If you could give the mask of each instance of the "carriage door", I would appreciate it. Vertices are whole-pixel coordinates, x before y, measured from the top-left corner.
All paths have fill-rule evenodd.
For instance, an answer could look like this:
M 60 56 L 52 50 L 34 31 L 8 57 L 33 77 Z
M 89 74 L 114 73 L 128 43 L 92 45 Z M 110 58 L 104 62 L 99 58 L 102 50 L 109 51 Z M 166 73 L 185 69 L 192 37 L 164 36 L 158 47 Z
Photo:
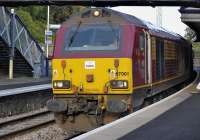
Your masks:
M 146 85 L 148 82 L 148 66 L 147 68 L 148 64 L 148 52 L 147 48 L 148 50 L 147 43 L 148 45 L 147 40 L 147 35 L 145 31 L 140 31 L 139 36 L 139 47 L 141 55 L 140 60 L 141 60 L 141 64 L 139 65 L 141 65 L 140 70 L 141 70 L 143 75 L 143 79 Z
M 149 80 L 150 76 L 149 78 L 148 67 L 148 57 L 149 53 L 148 55 L 149 48 L 148 43 L 148 33 L 144 31 L 143 31 L 145 36 L 144 40 L 145 44 L 144 42 L 145 48 L 144 52 L 145 50 L 145 58 L 144 56 L 145 64 L 145 84 L 147 84 Z
M 164 41 L 160 39 L 156 39 L 156 68 L 157 68 L 156 70 L 157 80 L 160 80 L 164 78 Z

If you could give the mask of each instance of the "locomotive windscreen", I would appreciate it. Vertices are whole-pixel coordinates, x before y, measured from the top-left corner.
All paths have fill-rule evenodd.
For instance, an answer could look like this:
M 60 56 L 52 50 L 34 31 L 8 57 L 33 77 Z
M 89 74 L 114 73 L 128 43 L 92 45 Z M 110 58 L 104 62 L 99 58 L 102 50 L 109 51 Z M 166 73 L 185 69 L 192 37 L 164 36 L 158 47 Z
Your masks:
M 66 33 L 65 34 L 65 41 L 64 43 L 65 51 L 78 51 L 97 50 L 95 51 L 102 50 L 116 50 L 119 48 L 120 42 L 120 30 L 119 26 L 114 26 L 110 23 L 106 24 L 96 25 L 87 25 L 81 26 L 81 24 L 77 25 L 79 26 L 74 26 L 68 29 Z

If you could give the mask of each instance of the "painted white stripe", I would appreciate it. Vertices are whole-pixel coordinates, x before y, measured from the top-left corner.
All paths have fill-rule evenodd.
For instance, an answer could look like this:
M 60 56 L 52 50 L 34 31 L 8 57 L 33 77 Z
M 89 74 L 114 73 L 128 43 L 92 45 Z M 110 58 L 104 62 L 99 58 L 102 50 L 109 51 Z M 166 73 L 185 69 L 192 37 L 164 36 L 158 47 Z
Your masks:
M 0 97 L 2 97 L 6 96 L 19 94 L 23 93 L 36 91 L 41 90 L 50 89 L 51 88 L 51 84 L 45 84 L 41 85 L 29 86 L 26 87 L 18 88 L 3 90 L 0 90 Z
M 149 106 L 139 110 L 129 115 L 117 120 L 113 122 L 103 126 L 95 129 L 79 136 L 72 139 L 73 140 L 77 140 L 90 139 L 90 135 L 93 139 L 94 137 L 94 135 L 99 133 L 103 131 L 108 131 L 108 130 L 113 128 L 115 126 L 119 125 L 125 121 L 127 121 L 127 120 L 132 118 L 146 111 L 150 110 L 155 107 L 158 106 L 163 103 L 169 100 L 170 100 L 176 96 L 177 96 L 185 90 L 190 87 L 198 80 L 199 74 L 199 72 L 195 80 L 190 84 L 181 90 L 174 94 L 165 98 L 160 101 L 153 104 Z M 93 134 L 93 138 L 92 136 Z

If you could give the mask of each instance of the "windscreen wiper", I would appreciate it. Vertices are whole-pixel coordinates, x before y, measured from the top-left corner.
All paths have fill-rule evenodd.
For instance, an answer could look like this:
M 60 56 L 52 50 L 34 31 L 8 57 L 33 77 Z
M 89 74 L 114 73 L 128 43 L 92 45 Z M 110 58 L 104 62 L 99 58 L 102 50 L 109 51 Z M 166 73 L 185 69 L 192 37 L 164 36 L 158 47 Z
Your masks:
M 68 47 L 70 47 L 72 44 L 76 35 L 77 34 L 81 24 L 82 24 L 81 20 L 78 24 L 76 29 L 73 35 L 71 36 Z
M 115 31 L 112 23 L 109 19 L 108 22 L 108 23 L 113 33 L 117 40 L 116 39 L 117 43 L 117 48 L 119 44 L 119 37 Z

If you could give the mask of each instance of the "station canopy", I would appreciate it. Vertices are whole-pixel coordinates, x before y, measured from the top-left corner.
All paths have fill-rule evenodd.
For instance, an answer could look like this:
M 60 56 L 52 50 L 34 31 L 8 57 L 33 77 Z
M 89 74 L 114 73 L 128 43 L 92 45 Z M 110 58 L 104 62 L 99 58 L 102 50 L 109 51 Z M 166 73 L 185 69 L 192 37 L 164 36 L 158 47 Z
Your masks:
M 179 10 L 181 14 L 181 21 L 188 25 L 189 27 L 195 31 L 196 35 L 196 40 L 194 41 L 200 42 L 200 8 L 189 7 L 185 8 L 187 7 L 183 7 Z
M 200 0 L 0 0 L 0 5 L 3 6 L 14 6 L 33 5 L 74 5 L 91 6 L 184 6 L 188 7 L 189 6 L 196 7 L 200 7 Z

